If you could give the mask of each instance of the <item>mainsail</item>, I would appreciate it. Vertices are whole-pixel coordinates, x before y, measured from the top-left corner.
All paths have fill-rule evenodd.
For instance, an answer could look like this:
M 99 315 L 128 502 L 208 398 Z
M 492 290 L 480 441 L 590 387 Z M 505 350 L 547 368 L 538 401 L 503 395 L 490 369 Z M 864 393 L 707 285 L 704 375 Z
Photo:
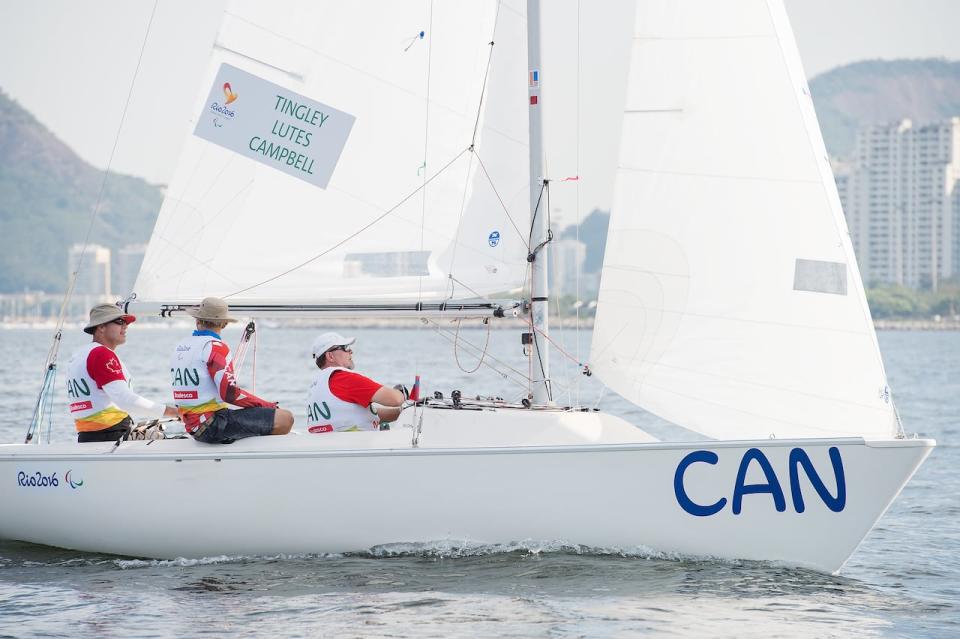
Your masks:
M 527 268 L 525 223 L 529 198 L 527 113 L 524 86 L 526 34 L 524 2 L 436 3 L 282 1 L 268 4 L 235 0 L 228 6 L 205 77 L 193 132 L 188 136 L 135 285 L 138 303 L 191 303 L 211 294 L 227 298 L 231 304 L 305 304 L 473 299 L 520 288 Z M 250 115 L 254 94 L 276 100 L 260 100 L 276 112 Z M 334 126 L 317 126 L 332 112 Z M 228 126 L 238 131 L 234 140 L 224 136 Z M 327 163 L 330 176 L 317 175 Z
M 846 436 L 889 438 L 897 432 L 896 419 L 862 285 L 829 164 L 787 16 L 780 0 L 642 0 L 638 1 L 616 189 L 609 230 L 591 356 L 593 370 L 612 390 L 663 418 L 718 439 Z

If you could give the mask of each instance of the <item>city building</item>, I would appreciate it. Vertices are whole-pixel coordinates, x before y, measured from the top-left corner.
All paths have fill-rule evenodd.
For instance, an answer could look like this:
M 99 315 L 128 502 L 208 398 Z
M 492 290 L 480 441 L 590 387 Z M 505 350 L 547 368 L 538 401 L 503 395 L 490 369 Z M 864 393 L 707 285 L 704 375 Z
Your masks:
M 552 295 L 578 295 L 578 273 L 582 277 L 587 248 L 583 242 L 573 239 L 561 239 L 553 241 L 550 245 L 550 283 Z M 584 283 L 581 279 L 579 291 L 582 297 L 585 293 Z
M 858 133 L 854 157 L 849 167 L 837 167 L 837 185 L 862 277 L 867 285 L 898 284 L 917 289 L 937 290 L 940 280 L 960 275 L 960 153 L 960 118 L 952 118 L 946 121 L 916 126 L 909 120 L 864 128 Z
M 123 247 L 117 251 L 113 265 L 113 280 L 112 291 L 121 297 L 125 297 L 134 292 L 134 285 L 146 251 L 146 244 L 131 244 Z
M 76 271 L 77 277 L 73 295 L 94 297 L 111 296 L 111 252 L 109 248 L 93 244 L 87 245 L 85 250 L 83 244 L 73 244 L 68 251 L 68 281 Z

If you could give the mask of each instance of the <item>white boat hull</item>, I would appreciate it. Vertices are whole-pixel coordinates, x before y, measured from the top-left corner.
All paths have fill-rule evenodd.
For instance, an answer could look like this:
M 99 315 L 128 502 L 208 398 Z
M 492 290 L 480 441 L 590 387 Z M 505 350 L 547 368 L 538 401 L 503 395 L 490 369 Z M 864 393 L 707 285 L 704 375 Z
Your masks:
M 661 443 L 614 417 L 592 413 L 537 413 L 510 411 L 427 410 L 419 447 L 412 447 L 409 427 L 386 432 L 288 436 L 245 440 L 226 446 L 203 445 L 187 439 L 113 444 L 0 445 L 0 537 L 86 551 L 158 558 L 347 552 L 393 543 L 450 540 L 475 543 L 507 543 L 526 540 L 561 541 L 599 548 L 632 550 L 640 548 L 684 555 L 773 561 L 837 572 L 936 444 L 930 440 L 865 441 L 857 438 L 785 441 Z M 819 493 L 798 458 L 805 456 L 823 485 Z M 843 479 L 839 479 L 831 448 L 840 461 Z M 764 458 L 774 479 L 764 473 Z M 545 439 L 551 445 L 527 445 Z

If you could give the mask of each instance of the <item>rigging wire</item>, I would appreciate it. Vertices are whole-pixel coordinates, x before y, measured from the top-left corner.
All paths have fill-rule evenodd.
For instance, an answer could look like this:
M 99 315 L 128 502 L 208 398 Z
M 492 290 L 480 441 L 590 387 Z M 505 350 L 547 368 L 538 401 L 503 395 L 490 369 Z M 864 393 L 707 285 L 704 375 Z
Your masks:
M 581 69 L 582 65 L 581 50 L 581 1 L 577 0 L 577 67 L 576 72 L 577 98 L 575 104 L 576 120 L 575 139 L 576 191 L 575 222 L 575 240 L 580 243 L 581 206 L 580 171 L 580 158 L 581 126 L 580 114 L 581 98 Z M 580 346 L 581 318 L 580 313 L 582 305 L 581 297 L 582 293 L 581 267 L 575 270 L 575 344 L 576 358 L 579 362 L 581 357 Z M 580 376 L 575 376 L 575 402 L 579 407 L 581 399 L 581 383 Z
M 552 207 L 551 200 L 551 194 L 548 181 L 546 191 L 546 206 L 548 225 L 548 232 L 547 239 L 544 244 L 548 243 L 553 240 L 552 231 L 552 224 L 551 211 Z M 555 294 L 554 298 L 557 308 L 557 319 L 559 324 L 560 340 L 563 341 L 564 333 L 562 319 L 560 315 L 560 304 L 559 295 Z M 546 332 L 540 331 L 535 331 L 535 339 L 537 332 L 546 338 L 549 343 L 554 344 L 553 340 L 550 340 Z M 552 388 L 550 390 L 551 380 L 547 380 L 548 391 L 548 395 L 552 400 Z M 567 386 L 569 390 L 569 371 L 567 368 Z M 546 379 L 546 371 L 543 371 L 543 375 Z M 568 389 L 568 399 L 570 398 Z M 543 369 L 542 363 L 540 368 Z
M 541 184 L 541 189 L 533 215 L 530 224 L 530 229 L 526 244 L 528 254 L 527 257 L 527 266 L 524 271 L 524 276 L 520 288 L 526 290 L 529 284 L 531 290 L 530 295 L 532 298 L 532 263 L 536 253 L 542 247 L 539 246 L 531 251 L 530 244 L 532 241 L 533 227 L 540 201 L 542 198 L 544 186 Z
M 430 36 L 427 42 L 426 90 L 424 121 L 423 172 L 423 178 L 421 198 L 420 251 L 423 255 L 425 243 L 426 187 L 427 164 L 429 151 L 431 76 L 432 66 L 433 18 L 434 2 L 430 0 L 428 27 Z M 422 304 L 423 298 L 423 274 L 418 275 L 418 306 Z M 419 350 L 414 357 L 414 369 L 415 379 L 419 380 L 420 374 L 420 365 Z M 414 401 L 413 422 L 414 426 L 418 424 L 417 418 L 423 409 Z M 416 445 L 419 435 L 419 427 L 414 427 L 414 444 Z M 420 31 L 420 39 L 424 39 L 424 32 Z
M 518 226 L 511 215 L 486 168 L 478 152 L 475 149 L 474 153 L 481 168 L 496 197 L 508 219 L 513 227 L 515 229 L 521 240 L 525 242 L 525 247 L 529 252 L 529 242 L 523 239 L 523 235 Z
M 476 138 L 478 132 L 479 126 L 487 83 L 492 62 L 492 58 L 495 42 L 495 38 L 499 17 L 502 2 L 498 1 L 494 18 L 493 31 L 489 45 L 488 59 L 481 88 L 480 98 L 478 102 L 477 111 L 473 132 L 471 138 L 471 149 L 475 146 Z
M 512 382 L 525 389 L 528 389 L 529 377 L 523 372 L 513 367 L 492 355 L 487 353 L 483 360 L 483 365 L 489 368 L 505 379 Z M 454 337 L 448 334 L 452 331 L 442 328 L 439 323 L 434 320 L 428 318 L 424 318 L 424 322 L 428 324 L 432 324 L 437 334 L 453 343 Z M 479 346 L 461 338 L 459 343 L 478 352 L 481 350 Z M 494 362 L 501 367 L 510 371 L 509 373 L 505 372 L 490 362 Z M 510 373 L 511 373 L 518 377 L 513 377 Z
M 154 0 L 152 9 L 140 48 L 133 76 L 131 80 L 111 150 L 86 231 L 81 252 L 75 269 L 71 275 L 60 310 L 52 343 L 48 353 L 44 368 L 44 378 L 28 431 L 24 441 L 28 444 L 39 431 L 42 418 L 46 414 L 48 425 L 48 443 L 52 424 L 52 415 L 49 409 L 51 400 L 50 395 L 55 385 L 57 362 L 68 305 L 73 293 L 86 254 L 93 228 L 98 217 L 117 148 L 143 58 L 144 51 L 151 31 L 159 0 Z
M 579 358 L 571 354 L 555 341 L 547 334 L 537 329 L 533 329 L 541 335 L 561 353 L 561 354 L 582 369 L 587 367 L 587 363 L 579 360 Z
M 472 374 L 476 372 L 483 364 L 486 353 L 489 345 L 491 330 L 489 319 L 484 322 L 487 328 L 486 337 L 479 360 L 474 368 L 470 370 L 464 368 L 459 359 L 458 348 L 457 348 L 459 340 L 462 319 L 458 319 L 453 347 L 454 357 L 456 363 L 461 372 Z
M 533 236 L 536 219 L 541 207 L 541 203 L 543 199 L 544 193 L 547 187 L 548 181 L 543 179 L 536 204 L 530 222 L 530 228 L 528 234 L 527 245 L 530 246 L 533 240 Z M 535 254 L 543 245 L 542 243 L 532 250 L 530 254 Z M 528 257 L 528 261 L 531 261 Z
M 466 174 L 456 228 L 453 234 L 454 239 L 449 264 L 448 277 L 454 279 L 452 275 L 457 256 L 460 236 L 470 183 L 470 175 L 472 174 L 474 157 L 480 160 L 475 151 L 476 139 L 478 133 L 480 120 L 482 113 L 488 78 L 490 72 L 501 3 L 498 1 L 494 18 L 493 29 L 489 43 L 488 57 L 477 105 L 477 111 L 470 143 L 468 149 L 471 153 Z M 451 287 L 450 298 L 454 296 L 455 289 Z
M 527 260 L 529 264 L 531 301 L 535 298 L 537 293 L 533 289 L 532 265 L 541 249 L 553 240 L 551 224 L 551 218 L 549 210 L 549 179 L 543 179 L 540 192 L 531 218 L 528 245 L 533 242 L 533 235 L 537 217 L 540 213 L 541 205 L 544 201 L 544 196 L 546 192 L 547 228 L 546 238 L 529 252 Z M 534 326 L 533 314 L 529 313 L 528 320 L 531 337 L 533 341 L 533 351 L 536 352 L 539 366 L 539 374 L 538 383 L 542 381 L 546 389 L 548 399 L 552 400 L 553 396 L 551 380 L 547 376 L 545 366 L 541 355 L 536 331 Z M 531 385 L 533 382 L 533 356 L 527 356 L 530 363 L 530 371 Z
M 563 321 L 561 314 L 560 296 L 557 294 L 554 298 L 558 323 L 559 341 L 564 344 L 566 334 Z M 563 374 L 564 378 L 562 385 L 566 387 L 568 399 L 567 402 L 568 405 L 573 405 L 573 397 L 571 393 L 572 384 L 570 382 L 570 368 L 565 365 Z M 556 344 L 547 334 L 537 331 L 541 333 L 547 340 L 551 344 Z M 555 371 L 555 368 L 550 369 Z
M 484 297 L 480 293 L 473 289 L 465 283 L 457 278 L 449 274 L 449 280 L 454 283 L 458 284 L 478 298 Z M 451 299 L 453 294 L 453 288 L 451 285 Z
M 600 405 L 603 400 L 606 393 L 607 387 L 605 384 L 601 385 L 601 389 L 596 401 L 593 407 L 593 410 L 598 410 Z
M 256 375 L 256 361 L 258 338 L 255 321 L 251 319 L 245 327 L 238 344 L 234 351 L 233 364 L 234 374 L 238 380 L 247 352 L 252 337 L 253 347 L 253 356 L 252 373 L 251 392 L 255 393 Z
M 464 181 L 462 194 L 456 229 L 453 234 L 453 239 L 451 255 L 447 274 L 448 278 L 451 282 L 451 286 L 448 299 L 452 299 L 455 294 L 455 288 L 452 283 L 455 279 L 453 276 L 453 270 L 456 263 L 457 255 L 460 242 L 459 241 L 460 233 L 463 221 L 463 215 L 466 207 L 467 197 L 469 189 L 469 178 Z M 468 163 L 466 175 L 469 176 L 472 172 L 474 159 L 476 155 L 472 151 Z M 471 144 L 470 150 L 474 149 Z
M 251 392 L 255 394 L 256 392 L 256 379 L 257 363 L 258 341 L 258 335 L 256 332 L 254 335 L 253 352 L 253 359 L 251 375 Z

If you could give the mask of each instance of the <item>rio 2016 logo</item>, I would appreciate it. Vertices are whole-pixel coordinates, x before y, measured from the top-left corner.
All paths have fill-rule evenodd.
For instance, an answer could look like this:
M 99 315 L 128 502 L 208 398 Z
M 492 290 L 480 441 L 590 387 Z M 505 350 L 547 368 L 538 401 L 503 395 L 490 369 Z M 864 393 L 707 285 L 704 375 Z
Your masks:
M 49 474 L 39 471 L 19 471 L 17 474 L 17 485 L 24 488 L 57 488 L 61 486 L 61 481 L 56 471 Z M 78 479 L 71 469 L 67 471 L 63 478 L 62 485 L 65 486 L 69 485 L 71 489 L 77 490 L 84 485 L 84 480 Z
M 28 473 L 20 470 L 17 476 L 17 484 L 21 487 L 58 487 L 60 483 L 56 472 L 46 475 L 39 471 Z
M 229 82 L 223 85 L 223 90 L 225 97 L 225 105 L 229 105 L 237 99 L 237 94 L 233 92 L 232 88 Z
M 217 114 L 212 120 L 215 127 L 220 128 L 224 125 L 220 121 L 222 116 L 228 120 L 234 118 L 236 114 L 236 112 L 226 107 L 238 99 L 238 95 L 233 90 L 230 83 L 228 82 L 223 85 L 224 102 L 222 105 L 217 102 L 213 102 L 210 106 L 210 110 Z

